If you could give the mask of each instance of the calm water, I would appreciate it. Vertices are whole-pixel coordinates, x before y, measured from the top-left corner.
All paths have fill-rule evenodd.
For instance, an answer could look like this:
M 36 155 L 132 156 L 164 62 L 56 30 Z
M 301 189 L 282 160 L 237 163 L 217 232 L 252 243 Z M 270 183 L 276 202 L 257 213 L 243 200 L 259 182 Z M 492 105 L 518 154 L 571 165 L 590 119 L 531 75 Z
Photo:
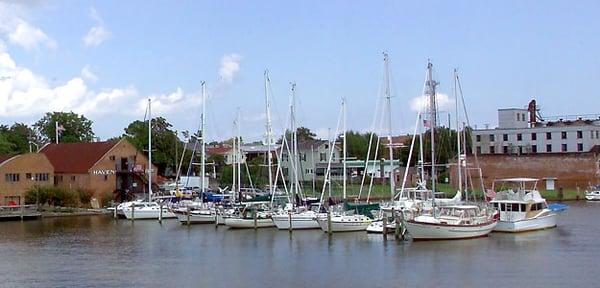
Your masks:
M 288 232 L 273 229 L 251 230 L 229 230 L 222 226 L 217 229 L 212 225 L 181 226 L 176 220 L 167 220 L 161 225 L 155 221 L 116 221 L 108 216 L 57 218 L 26 222 L 0 222 L 0 287 L 274 287 L 450 287 L 498 286 L 503 287 L 540 287 L 544 286 L 597 287 L 600 279 L 597 264 L 600 258 L 599 235 L 600 203 L 572 203 L 570 209 L 561 215 L 557 229 L 515 235 L 507 234 L 493 234 L 489 237 L 475 240 L 428 242 L 383 241 L 382 236 L 363 233 L 335 234 L 331 240 L 322 231 L 296 231 L 290 236 Z

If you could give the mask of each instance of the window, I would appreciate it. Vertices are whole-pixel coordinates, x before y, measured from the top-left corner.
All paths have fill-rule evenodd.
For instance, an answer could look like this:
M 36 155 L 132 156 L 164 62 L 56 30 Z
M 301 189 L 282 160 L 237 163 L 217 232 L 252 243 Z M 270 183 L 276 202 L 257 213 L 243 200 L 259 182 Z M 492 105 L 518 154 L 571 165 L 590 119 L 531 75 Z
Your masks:
M 522 154 L 523 154 L 523 147 L 521 146 L 518 147 L 519 155 Z
M 516 203 L 512 203 L 511 207 L 513 212 L 519 212 L 520 204 Z
M 481 155 L 481 148 L 482 147 L 478 146 L 476 148 L 476 153 L 477 155 Z
M 49 180 L 49 173 L 36 173 L 35 176 L 34 180 L 40 182 L 45 182 Z
M 523 112 L 522 117 L 522 121 L 526 121 L 525 115 Z
M 500 211 L 506 211 L 506 204 L 504 203 L 500 203 Z
M 503 134 L 503 141 L 508 141 L 508 134 Z
M 567 144 L 562 144 L 561 147 L 561 151 L 563 152 L 567 152 Z
M 108 179 L 108 175 L 104 175 L 104 181 L 107 181 Z
M 519 133 L 517 135 L 517 141 L 522 141 L 522 135 L 523 134 Z
M 74 175 L 71 176 L 71 181 L 75 181 L 76 180 L 76 176 Z
M 518 113 L 516 114 L 517 118 L 517 122 L 520 121 L 521 121 L 520 116 L 520 114 Z
M 20 180 L 20 174 L 16 173 L 9 173 L 5 174 L 5 181 L 8 182 L 19 182 Z
M 531 140 L 537 140 L 537 134 L 535 133 L 531 133 Z
M 547 144 L 546 147 L 546 152 L 552 152 L 552 145 L 551 144 Z
M 520 204 L 520 212 L 526 212 L 526 204 Z
M 491 134 L 489 135 L 490 141 L 491 142 L 495 141 L 495 138 L 493 134 Z
M 567 139 L 567 132 L 566 131 L 562 131 L 561 134 L 561 139 Z
M 531 148 L 532 153 L 537 153 L 537 145 L 532 145 Z
M 583 137 L 583 133 L 580 129 L 578 132 L 577 130 L 577 139 L 582 139 Z
M 504 154 L 508 154 L 508 146 L 503 146 L 503 152 Z
M 552 139 L 552 135 L 551 132 L 547 132 L 546 134 L 546 138 L 547 140 L 551 140 Z
M 594 139 L 594 131 L 590 131 L 590 138 L 593 139 Z
M 577 151 L 582 152 L 583 150 L 583 145 L 582 143 L 578 143 L 577 146 Z
M 117 158 L 113 155 L 111 155 L 110 157 L 109 155 L 109 160 L 113 161 Z
M 494 146 L 490 146 L 489 148 L 490 154 L 495 154 L 495 147 Z
M 32 177 L 32 173 L 26 173 L 26 177 L 24 177 L 28 180 L 33 180 Z
M 326 153 L 320 153 L 320 161 L 326 161 Z
M 476 135 L 476 142 L 481 142 L 481 135 Z
M 596 138 L 597 140 L 599 137 L 599 131 L 597 131 L 595 132 Z

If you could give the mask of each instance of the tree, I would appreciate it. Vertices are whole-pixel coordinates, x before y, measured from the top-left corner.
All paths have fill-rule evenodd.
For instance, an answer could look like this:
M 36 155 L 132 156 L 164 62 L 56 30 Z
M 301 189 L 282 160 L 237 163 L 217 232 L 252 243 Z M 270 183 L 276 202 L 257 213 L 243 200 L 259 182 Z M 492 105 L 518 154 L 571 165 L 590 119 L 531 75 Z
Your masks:
M 299 140 L 315 140 L 316 134 L 312 132 L 309 128 L 303 127 L 298 127 L 296 133 Z
M 369 145 L 369 141 L 371 138 L 371 132 L 367 132 L 362 134 L 356 131 L 349 131 L 346 133 L 347 141 L 347 157 L 353 157 L 357 159 L 363 160 L 367 159 L 367 154 Z M 375 157 L 375 151 L 378 137 L 375 133 L 372 138 L 371 148 L 371 152 L 369 156 L 371 160 Z M 382 158 L 382 154 L 383 148 L 381 143 L 379 147 L 379 151 L 377 154 L 377 158 Z M 342 143 L 343 139 L 338 137 L 338 143 Z
M 179 163 L 175 156 L 177 153 L 175 149 L 178 147 L 179 140 L 175 132 L 171 129 L 172 125 L 166 121 L 163 117 L 158 117 L 153 119 L 152 120 L 152 134 L 153 164 L 157 166 L 159 174 L 164 175 L 167 167 L 171 167 L 173 172 L 177 170 L 173 168 Z M 144 151 L 144 155 L 148 155 L 147 149 L 148 147 L 148 127 L 147 122 L 136 120 L 128 125 L 125 129 L 123 136 L 125 138 L 140 151 Z M 188 155 L 187 160 L 191 155 L 191 151 L 186 151 Z M 186 170 L 182 169 L 184 175 Z
M 92 129 L 92 121 L 81 115 L 71 112 L 47 112 L 45 116 L 35 123 L 34 126 L 38 137 L 44 142 L 55 142 L 56 123 L 62 126 L 65 129 L 59 139 L 62 142 L 91 142 L 94 138 L 94 133 Z
M 29 152 L 30 146 L 30 141 L 39 145 L 41 144 L 36 140 L 34 131 L 30 127 L 25 124 L 21 123 L 16 123 L 9 127 L 6 125 L 0 125 L 0 154 L 12 155 L 25 153 Z

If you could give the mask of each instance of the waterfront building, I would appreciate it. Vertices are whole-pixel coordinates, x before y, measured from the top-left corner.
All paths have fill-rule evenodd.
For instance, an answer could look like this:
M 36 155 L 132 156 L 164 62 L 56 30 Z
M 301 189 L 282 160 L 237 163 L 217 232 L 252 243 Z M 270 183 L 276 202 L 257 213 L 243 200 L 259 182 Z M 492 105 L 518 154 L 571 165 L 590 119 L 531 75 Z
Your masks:
M 34 186 L 52 186 L 54 177 L 54 168 L 48 159 L 44 154 L 36 153 L 29 153 L 12 156 L 0 156 L 0 206 L 11 205 L 20 205 L 25 204 L 24 198 L 25 192 Z
M 305 182 L 312 181 L 313 177 L 324 177 L 329 159 L 331 149 L 328 141 L 317 139 L 299 139 L 297 146 L 298 148 L 298 178 L 300 182 Z M 293 157 L 290 155 L 288 150 L 284 148 L 281 159 L 281 163 L 282 169 L 285 175 L 289 175 L 292 170 L 292 163 Z M 333 150 L 332 161 L 332 168 L 341 163 L 341 157 L 342 153 L 341 148 L 337 145 L 335 145 Z M 336 175 L 336 173 L 332 171 L 332 175 Z
M 97 197 L 109 193 L 113 194 L 117 198 L 135 194 L 141 194 L 146 193 L 148 158 L 125 139 L 114 141 L 67 143 L 53 143 L 45 145 L 39 152 L 46 156 L 54 168 L 54 176 L 53 181 L 55 186 L 71 189 L 81 189 L 91 191 Z M 153 183 L 157 178 L 156 169 L 153 165 Z

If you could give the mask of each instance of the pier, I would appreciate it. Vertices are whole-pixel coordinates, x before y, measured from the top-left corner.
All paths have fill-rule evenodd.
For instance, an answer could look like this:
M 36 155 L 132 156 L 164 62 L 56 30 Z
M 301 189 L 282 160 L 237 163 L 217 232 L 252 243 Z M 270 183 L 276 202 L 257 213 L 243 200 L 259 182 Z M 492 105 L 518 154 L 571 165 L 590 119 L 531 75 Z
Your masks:
M 0 206 L 0 221 L 17 220 L 36 219 L 41 217 L 41 213 L 38 210 L 38 205 L 13 205 L 11 206 Z

